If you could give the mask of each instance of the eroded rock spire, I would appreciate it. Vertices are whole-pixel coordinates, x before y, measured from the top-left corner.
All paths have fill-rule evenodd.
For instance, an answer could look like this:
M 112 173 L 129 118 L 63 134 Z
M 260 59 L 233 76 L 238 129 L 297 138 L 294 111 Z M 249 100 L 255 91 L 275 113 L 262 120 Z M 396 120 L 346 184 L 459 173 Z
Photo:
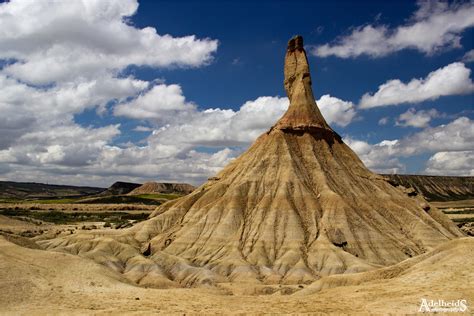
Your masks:
M 248 150 L 232 161 L 214 177 L 189 194 L 160 205 L 148 219 L 124 230 L 85 232 L 37 242 L 45 249 L 73 253 L 91 259 L 115 270 L 130 281 L 143 286 L 162 287 L 186 287 L 234 282 L 242 282 L 248 290 L 248 284 L 254 284 L 256 289 L 268 284 L 307 284 L 329 275 L 362 272 L 394 264 L 432 249 L 449 240 L 463 235 L 447 216 L 435 207 L 426 208 L 426 202 L 421 195 L 411 195 L 368 170 L 354 152 L 330 129 L 316 106 L 312 92 L 308 65 L 301 37 L 296 37 L 289 42 L 285 63 L 285 85 L 291 104 L 287 112 L 273 128 L 260 136 Z
M 309 66 L 303 44 L 303 38 L 299 35 L 292 38 L 288 43 L 285 59 L 284 70 L 284 84 L 286 92 L 290 101 L 290 105 L 288 110 L 284 116 L 278 121 L 274 127 L 285 130 L 308 130 L 316 128 L 332 130 L 326 122 L 318 108 L 313 95 L 311 84 L 311 79 Z

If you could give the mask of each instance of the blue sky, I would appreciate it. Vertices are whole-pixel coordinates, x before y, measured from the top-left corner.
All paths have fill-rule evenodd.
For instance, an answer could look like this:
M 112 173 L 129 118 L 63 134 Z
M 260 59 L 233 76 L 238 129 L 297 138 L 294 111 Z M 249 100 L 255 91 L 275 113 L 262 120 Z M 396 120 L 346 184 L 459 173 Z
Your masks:
M 49 3 L 14 0 L 0 4 L 0 82 L 0 108 L 5 115 L 0 120 L 0 179 L 78 184 L 107 185 L 117 180 L 142 182 L 149 180 L 201 183 L 246 149 L 258 135 L 273 124 L 286 108 L 287 102 L 283 87 L 283 61 L 287 40 L 297 33 L 303 36 L 312 73 L 314 94 L 325 117 L 370 169 L 379 172 L 474 175 L 474 104 L 472 74 L 474 62 L 474 6 L 473 2 L 407 1 L 143 1 L 126 0 L 96 2 L 83 0 Z
M 373 23 L 380 25 L 386 24 L 396 26 L 404 23 L 417 8 L 416 2 L 410 1 L 257 1 L 142 1 L 137 14 L 132 20 L 137 27 L 153 26 L 161 32 L 180 36 L 195 34 L 201 38 L 208 37 L 219 40 L 219 47 L 215 59 L 209 66 L 198 69 L 166 69 L 162 70 L 142 69 L 135 72 L 136 77 L 148 80 L 163 78 L 168 83 L 176 83 L 181 85 L 187 98 L 203 108 L 214 107 L 238 109 L 245 101 L 255 99 L 263 95 L 284 96 L 282 63 L 288 39 L 297 33 L 304 37 L 306 45 L 321 45 L 332 41 L 339 36 L 347 34 L 351 27 Z M 463 31 L 461 43 L 464 49 L 452 49 L 427 56 L 413 49 L 396 52 L 382 58 L 372 58 L 365 56 L 357 58 L 343 59 L 335 57 L 321 58 L 310 55 L 309 60 L 313 78 L 315 96 L 329 94 L 357 103 L 364 93 L 376 90 L 379 85 L 390 79 L 408 81 L 413 78 L 422 78 L 432 71 L 462 59 L 463 55 L 473 48 L 474 28 Z M 375 142 L 388 138 L 398 138 L 408 130 L 394 127 L 370 129 L 367 124 L 384 116 L 394 116 L 409 109 L 410 104 L 397 108 L 379 109 L 360 113 L 365 119 L 354 123 L 343 129 L 335 127 L 341 134 L 347 133 L 356 137 L 363 137 Z M 454 114 L 473 107 L 472 94 L 417 104 L 417 109 L 439 108 L 447 113 Z M 473 63 L 465 65 L 472 70 Z M 440 118 L 439 123 L 448 121 Z

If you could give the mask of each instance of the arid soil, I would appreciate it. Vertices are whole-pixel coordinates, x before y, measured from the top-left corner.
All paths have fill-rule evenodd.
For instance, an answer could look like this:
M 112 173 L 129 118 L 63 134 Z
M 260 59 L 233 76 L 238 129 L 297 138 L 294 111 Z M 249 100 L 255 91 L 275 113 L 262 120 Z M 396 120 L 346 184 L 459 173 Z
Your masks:
M 5 314 L 104 314 L 199 313 L 203 314 L 276 313 L 329 313 L 398 314 L 417 313 L 421 298 L 450 300 L 465 299 L 469 302 L 474 302 L 474 288 L 468 284 L 474 277 L 474 266 L 466 263 L 474 261 L 474 239 L 466 238 L 454 240 L 420 257 L 409 259 L 393 267 L 357 274 L 327 277 L 290 295 L 293 290 L 288 286 L 262 287 L 257 291 L 255 285 L 237 284 L 223 284 L 217 287 L 210 287 L 186 289 L 146 289 L 129 284 L 121 275 L 90 260 L 68 254 L 24 248 L 0 238 L 0 313 Z

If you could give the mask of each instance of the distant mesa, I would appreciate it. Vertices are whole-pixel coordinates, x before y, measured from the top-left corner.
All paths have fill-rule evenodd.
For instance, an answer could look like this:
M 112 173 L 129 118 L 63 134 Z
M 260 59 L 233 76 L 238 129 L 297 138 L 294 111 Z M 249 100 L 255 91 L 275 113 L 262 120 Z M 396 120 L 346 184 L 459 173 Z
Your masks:
M 197 188 L 190 194 L 160 205 L 149 219 L 123 231 L 102 233 L 98 232 L 80 234 L 39 242 L 46 249 L 72 253 L 92 259 L 109 267 L 137 284 L 156 287 L 191 286 L 224 282 L 243 282 L 255 284 L 294 284 L 311 283 L 325 276 L 368 271 L 395 264 L 404 260 L 427 252 L 450 240 L 465 236 L 437 207 L 426 208 L 426 201 L 422 196 L 391 182 L 386 177 L 370 172 L 357 156 L 328 125 L 314 101 L 310 72 L 302 37 L 298 36 L 289 41 L 285 56 L 284 83 L 290 102 L 288 110 L 276 124 L 258 138 L 248 150 L 228 165 L 211 180 Z
M 147 182 L 144 184 L 128 182 L 118 181 L 113 184 L 107 189 L 95 187 L 66 185 L 48 184 L 43 183 L 27 182 L 0 181 L 0 199 L 29 200 L 29 201 L 51 199 L 75 199 L 79 202 L 89 203 L 87 202 L 99 203 L 103 200 L 97 200 L 97 198 L 128 195 L 153 194 L 168 194 L 185 195 L 191 193 L 196 187 L 186 183 L 171 183 Z M 128 199 L 130 202 L 134 199 Z
M 142 184 L 125 182 L 117 182 L 107 189 L 98 187 L 63 185 L 25 182 L 4 181 L 0 181 L 0 198 L 5 199 L 26 199 L 30 200 L 41 199 L 82 198 L 91 198 L 103 196 L 111 196 L 127 194 L 132 195 L 149 194 L 158 193 L 183 195 L 191 193 L 196 187 L 185 183 L 166 183 L 150 182 L 151 186 L 147 183 L 143 184 L 143 190 L 139 189 Z M 474 177 L 470 176 L 439 176 L 417 175 L 382 174 L 391 183 L 396 186 L 404 186 L 408 188 L 412 188 L 429 201 L 448 201 L 470 199 L 474 199 Z M 218 181 L 219 177 L 210 177 L 208 181 Z M 156 188 L 154 183 L 157 183 Z
M 104 190 L 104 188 L 83 186 L 62 185 L 46 184 L 42 183 L 26 182 L 0 181 L 0 198 L 13 199 L 30 199 L 32 200 L 37 199 L 60 198 L 71 198 L 87 196 L 98 194 Z
M 114 183 L 113 185 L 99 194 L 100 196 L 117 195 L 129 195 L 152 194 L 160 193 L 165 194 L 174 194 L 183 195 L 191 193 L 195 188 L 195 187 L 189 184 L 183 183 L 171 183 L 151 182 L 147 182 L 143 184 L 126 182 L 119 182 Z
M 110 187 L 98 194 L 98 196 L 122 195 L 127 194 L 137 188 L 141 186 L 141 184 L 137 183 L 123 182 L 119 181 L 114 183 L 110 186 Z
M 400 185 L 409 188 L 413 188 L 417 193 L 421 194 L 429 201 L 446 201 L 461 200 L 474 199 L 474 176 L 440 176 L 418 175 L 411 175 L 385 174 L 384 176 L 392 183 L 395 185 Z
M 182 183 L 167 183 L 151 182 L 147 182 L 142 185 L 138 187 L 127 193 L 129 195 L 152 194 L 174 194 L 185 195 L 190 193 L 196 188 L 190 184 Z

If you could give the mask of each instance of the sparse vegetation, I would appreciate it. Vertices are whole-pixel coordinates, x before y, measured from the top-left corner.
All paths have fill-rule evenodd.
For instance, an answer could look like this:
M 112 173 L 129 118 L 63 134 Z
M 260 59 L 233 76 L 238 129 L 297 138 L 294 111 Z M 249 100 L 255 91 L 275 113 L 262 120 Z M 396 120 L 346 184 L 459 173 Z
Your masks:
M 47 199 L 0 199 L 0 203 L 7 204 L 5 203 L 26 204 L 34 203 L 37 204 L 52 204 L 56 205 L 61 204 L 131 204 L 160 205 L 165 200 L 170 200 L 181 196 L 176 194 L 143 194 L 131 196 L 125 195 L 107 196 L 80 198 L 69 198 Z
M 474 217 L 465 217 L 463 218 L 453 218 L 452 221 L 458 223 L 465 223 L 474 222 Z
M 158 205 L 162 204 L 162 200 L 160 200 L 150 197 L 133 196 L 123 195 L 119 195 L 115 196 L 109 196 L 99 197 L 84 199 L 76 201 L 76 203 L 83 204 L 135 204 L 154 205 Z
M 47 222 L 58 224 L 66 224 L 80 222 L 100 222 L 105 220 L 110 224 L 122 224 L 127 223 L 132 220 L 135 221 L 142 221 L 148 218 L 148 213 L 143 213 L 133 214 L 122 212 L 102 212 L 98 213 L 88 212 L 77 212 L 71 213 L 54 211 L 46 212 L 34 212 L 27 210 L 14 210 L 9 209 L 5 210 L 0 210 L 0 215 L 3 215 L 20 219 L 26 219 L 30 218 Z
M 170 200 L 178 198 L 182 196 L 183 195 L 175 194 L 163 194 L 165 193 L 160 194 L 156 193 L 158 194 L 146 194 L 132 195 L 135 197 L 146 199 L 163 199 Z
M 34 202 L 40 204 L 67 204 L 79 202 L 80 198 L 63 198 L 61 199 L 47 199 L 29 200 L 31 201 L 25 200 L 25 202 Z
M 0 198 L 0 203 L 21 203 L 25 200 L 22 199 L 14 198 Z
M 474 214 L 474 208 L 468 208 L 470 209 L 456 210 L 443 210 L 444 213 L 449 215 L 450 214 Z

